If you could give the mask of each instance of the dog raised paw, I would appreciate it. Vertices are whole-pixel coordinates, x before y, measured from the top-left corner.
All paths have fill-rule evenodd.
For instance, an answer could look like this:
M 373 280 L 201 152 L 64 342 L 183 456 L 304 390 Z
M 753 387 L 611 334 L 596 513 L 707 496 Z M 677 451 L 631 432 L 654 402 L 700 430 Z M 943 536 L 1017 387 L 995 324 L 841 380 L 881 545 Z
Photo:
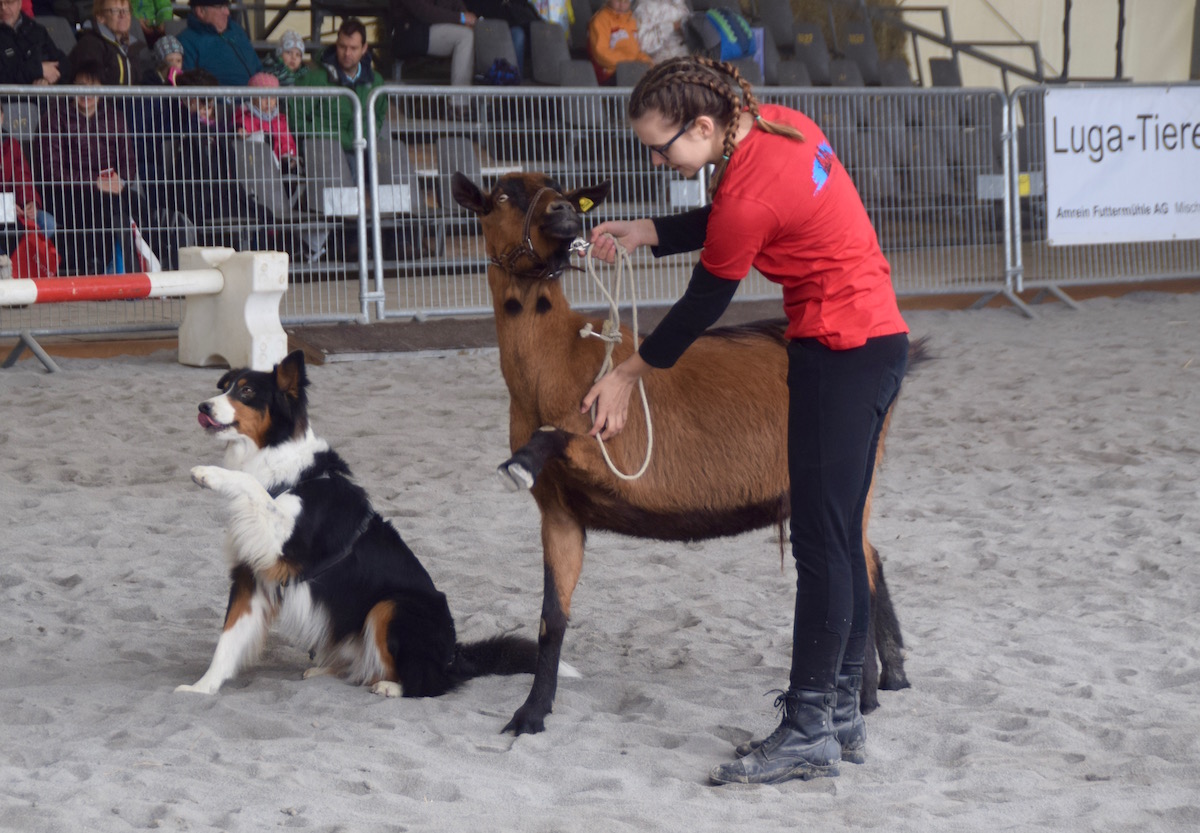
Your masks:
M 202 488 L 218 490 L 223 481 L 222 475 L 224 470 L 219 467 L 202 465 L 193 467 L 190 471 L 191 479 Z

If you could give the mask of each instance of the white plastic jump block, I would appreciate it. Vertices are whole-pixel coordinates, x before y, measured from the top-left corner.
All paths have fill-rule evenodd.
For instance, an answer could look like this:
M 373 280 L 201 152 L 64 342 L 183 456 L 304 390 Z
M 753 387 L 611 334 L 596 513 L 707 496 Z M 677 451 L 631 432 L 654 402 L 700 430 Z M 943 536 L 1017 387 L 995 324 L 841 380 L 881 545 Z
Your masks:
M 269 370 L 287 355 L 287 337 L 279 319 L 279 305 L 288 285 L 288 255 L 280 252 L 239 252 L 226 248 L 184 247 L 179 252 L 179 270 L 218 269 L 224 277 L 223 289 L 215 294 L 190 295 L 186 297 L 184 315 L 179 330 L 179 363 L 199 367 L 226 364 L 233 368 L 248 367 L 257 370 Z

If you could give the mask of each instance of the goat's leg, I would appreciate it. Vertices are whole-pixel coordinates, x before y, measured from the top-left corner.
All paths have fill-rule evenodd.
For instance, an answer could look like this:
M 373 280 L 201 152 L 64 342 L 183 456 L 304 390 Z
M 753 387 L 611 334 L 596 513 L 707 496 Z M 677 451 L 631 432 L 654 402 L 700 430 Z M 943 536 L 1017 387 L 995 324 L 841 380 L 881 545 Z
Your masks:
M 878 679 L 878 688 L 886 690 L 900 690 L 910 686 L 904 667 L 904 645 L 900 626 L 883 573 L 882 564 L 877 551 L 872 548 L 871 553 L 875 578 L 873 582 L 871 631 L 882 669 Z
M 514 490 L 532 488 L 538 476 L 548 461 L 565 453 L 570 437 L 568 433 L 552 426 L 543 426 L 519 449 L 506 461 L 498 467 L 498 472 L 502 477 L 506 486 Z
M 570 612 L 570 602 L 582 568 L 584 537 L 584 528 L 562 506 L 542 506 L 542 539 L 544 554 L 544 595 L 538 642 L 538 655 L 533 684 L 524 704 L 518 709 L 503 731 L 518 734 L 544 731 L 544 718 L 551 711 L 556 690 L 562 645 Z

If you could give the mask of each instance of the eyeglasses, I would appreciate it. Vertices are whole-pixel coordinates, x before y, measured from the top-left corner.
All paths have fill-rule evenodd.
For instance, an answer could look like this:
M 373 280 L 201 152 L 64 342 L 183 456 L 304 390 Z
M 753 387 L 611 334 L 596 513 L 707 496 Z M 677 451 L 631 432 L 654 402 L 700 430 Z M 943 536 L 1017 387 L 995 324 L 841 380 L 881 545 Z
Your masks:
M 668 154 L 671 146 L 693 126 L 695 120 L 690 120 L 684 124 L 678 132 L 669 140 L 664 144 L 656 146 L 650 145 L 647 146 L 651 153 L 656 153 L 665 160 L 668 160 Z

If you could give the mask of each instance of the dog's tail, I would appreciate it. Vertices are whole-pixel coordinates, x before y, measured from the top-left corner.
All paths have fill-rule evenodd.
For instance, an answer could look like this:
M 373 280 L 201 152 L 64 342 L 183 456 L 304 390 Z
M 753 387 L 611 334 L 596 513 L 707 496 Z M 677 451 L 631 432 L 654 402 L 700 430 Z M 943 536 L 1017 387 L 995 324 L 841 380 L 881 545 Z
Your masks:
M 451 671 L 457 677 L 462 680 L 488 675 L 509 675 L 535 672 L 539 645 L 533 640 L 512 635 L 502 635 L 475 642 L 458 644 Z

